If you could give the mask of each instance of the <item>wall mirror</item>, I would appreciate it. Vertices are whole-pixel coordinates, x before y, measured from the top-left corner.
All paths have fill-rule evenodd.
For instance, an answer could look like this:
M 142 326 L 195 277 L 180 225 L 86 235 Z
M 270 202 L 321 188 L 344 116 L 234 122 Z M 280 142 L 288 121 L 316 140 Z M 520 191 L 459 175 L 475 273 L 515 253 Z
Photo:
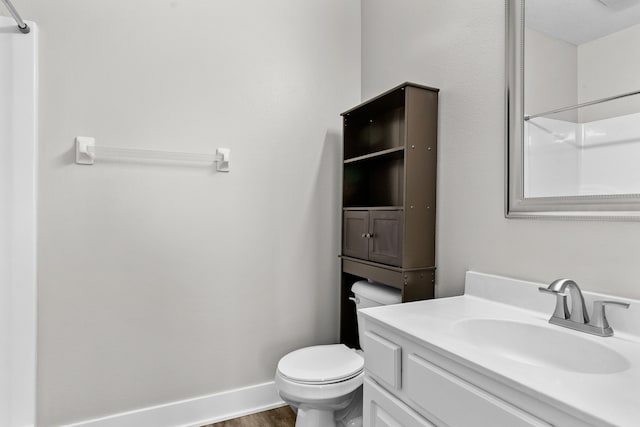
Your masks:
M 507 88 L 507 176 L 506 217 L 545 217 L 640 220 L 640 0 L 507 0 Z

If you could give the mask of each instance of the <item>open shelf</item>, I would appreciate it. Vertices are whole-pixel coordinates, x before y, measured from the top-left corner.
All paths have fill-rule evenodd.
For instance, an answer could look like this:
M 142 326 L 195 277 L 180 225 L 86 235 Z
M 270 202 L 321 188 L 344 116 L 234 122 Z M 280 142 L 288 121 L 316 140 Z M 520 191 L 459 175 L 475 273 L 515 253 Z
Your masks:
M 351 143 L 345 144 L 344 151 L 345 160 L 356 159 L 369 155 L 395 149 L 404 149 L 405 115 L 404 105 L 399 105 L 390 110 L 382 111 L 367 111 L 368 114 L 360 113 L 353 113 L 349 116 L 344 116 L 344 128 L 345 138 Z
M 347 208 L 374 206 L 404 206 L 404 157 L 402 151 L 396 151 L 388 155 L 370 158 L 366 161 L 346 163 L 344 167 L 343 206 Z
M 364 206 L 360 207 L 344 207 L 343 210 L 346 211 L 369 211 L 390 210 L 404 210 L 404 206 Z

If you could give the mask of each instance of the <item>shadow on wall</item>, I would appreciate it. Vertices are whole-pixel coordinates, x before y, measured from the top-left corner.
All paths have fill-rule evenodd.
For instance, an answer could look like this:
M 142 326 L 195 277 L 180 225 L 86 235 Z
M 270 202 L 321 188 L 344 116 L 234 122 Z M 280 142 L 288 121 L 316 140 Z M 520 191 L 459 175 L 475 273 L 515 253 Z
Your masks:
M 321 278 L 311 287 L 300 286 L 300 292 L 292 301 L 310 302 L 306 305 L 313 311 L 308 313 L 314 326 L 314 335 L 299 336 L 295 329 L 295 324 L 290 321 L 291 313 L 284 311 L 277 314 L 283 318 L 281 324 L 289 324 L 294 330 L 287 340 L 278 342 L 272 341 L 262 354 L 267 360 L 275 356 L 274 375 L 278 360 L 289 352 L 306 346 L 328 344 L 338 342 L 339 318 L 339 267 L 338 263 L 340 223 L 341 167 L 341 133 L 328 131 L 325 136 L 309 197 L 300 208 L 301 225 L 308 231 L 301 234 L 301 241 L 295 243 L 298 248 L 306 252 L 293 262 L 302 262 L 308 278 Z M 330 253 L 319 252 L 326 249 L 330 247 Z M 295 280 L 305 280 L 304 276 Z
M 330 292 L 326 292 L 322 289 L 317 289 L 316 297 L 320 298 L 324 295 L 329 301 L 327 306 L 332 307 L 332 316 L 327 320 L 327 313 L 322 311 L 318 305 L 314 306 L 316 324 L 321 325 L 328 320 L 334 329 L 335 340 L 339 339 L 338 335 L 339 325 L 339 282 L 340 278 L 338 256 L 340 249 L 341 214 L 339 210 L 341 193 L 341 134 L 329 130 L 325 135 L 320 163 L 315 176 L 314 197 L 308 207 L 308 214 L 317 216 L 313 230 L 313 244 L 319 248 L 331 248 L 331 253 L 327 254 L 331 262 L 327 265 L 316 263 L 311 264 L 311 272 L 317 276 L 326 275 L 332 280 L 326 284 Z

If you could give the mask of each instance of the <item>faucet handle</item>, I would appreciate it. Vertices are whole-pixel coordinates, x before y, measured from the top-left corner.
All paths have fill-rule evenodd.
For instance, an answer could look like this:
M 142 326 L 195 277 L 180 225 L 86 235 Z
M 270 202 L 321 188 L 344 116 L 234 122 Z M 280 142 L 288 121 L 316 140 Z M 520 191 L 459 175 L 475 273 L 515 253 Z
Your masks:
M 613 336 L 613 330 L 609 324 L 607 319 L 606 314 L 605 308 L 607 305 L 616 306 L 627 309 L 630 307 L 630 304 L 622 302 L 616 301 L 602 300 L 598 300 L 593 302 L 593 310 L 591 320 L 589 323 L 592 327 L 598 328 L 602 335 L 603 336 Z
M 567 303 L 567 295 L 568 294 L 544 287 L 539 287 L 538 290 L 542 293 L 550 294 L 557 297 L 555 311 L 554 309 L 553 317 L 564 319 L 568 319 L 570 315 Z

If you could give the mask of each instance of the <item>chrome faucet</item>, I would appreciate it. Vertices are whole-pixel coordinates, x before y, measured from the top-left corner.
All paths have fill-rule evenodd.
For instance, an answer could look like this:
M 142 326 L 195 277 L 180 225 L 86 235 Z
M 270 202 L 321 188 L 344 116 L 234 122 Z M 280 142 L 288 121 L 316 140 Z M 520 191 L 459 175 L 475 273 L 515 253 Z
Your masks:
M 604 337 L 613 336 L 613 330 L 607 320 L 605 310 L 605 305 L 612 305 L 624 308 L 629 308 L 629 304 L 616 301 L 595 301 L 593 306 L 592 319 L 590 320 L 587 311 L 583 295 L 577 283 L 572 280 L 566 279 L 557 279 L 550 284 L 547 288 L 540 287 L 538 291 L 552 294 L 556 296 L 556 306 L 553 314 L 549 320 L 549 323 L 592 334 Z M 571 299 L 571 309 L 568 308 L 567 301 L 568 295 Z

